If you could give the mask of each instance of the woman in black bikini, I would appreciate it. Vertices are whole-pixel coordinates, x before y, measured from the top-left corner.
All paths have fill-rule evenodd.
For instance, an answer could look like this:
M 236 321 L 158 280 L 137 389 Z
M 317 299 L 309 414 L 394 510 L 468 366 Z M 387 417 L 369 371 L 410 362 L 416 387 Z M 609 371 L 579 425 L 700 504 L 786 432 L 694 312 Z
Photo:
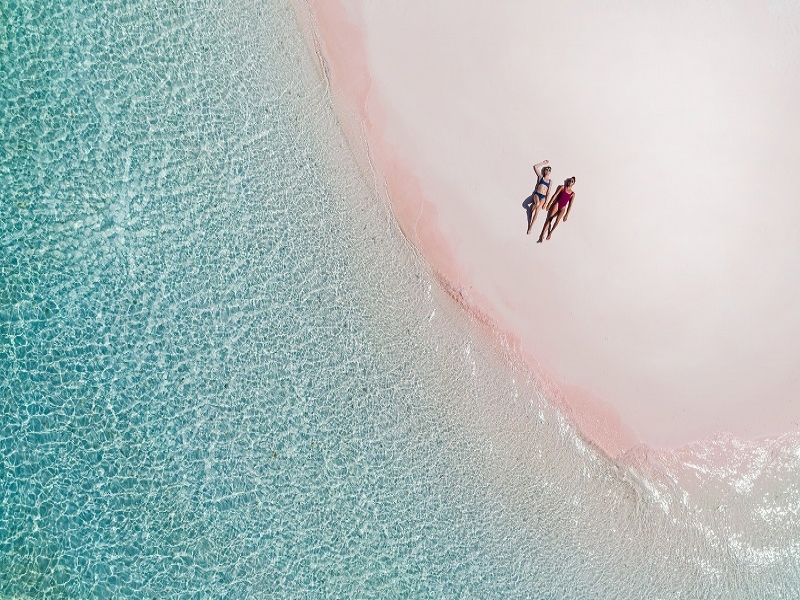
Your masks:
M 572 189 L 576 180 L 574 176 L 565 180 L 564 184 L 558 187 L 551 198 L 547 207 L 548 213 L 541 233 L 537 243 L 541 243 L 547 229 L 547 235 L 546 239 L 549 240 L 554 230 L 562 219 L 566 222 L 573 204 L 575 193 Z
M 527 234 L 530 234 L 533 225 L 541 208 L 544 208 L 547 203 L 547 197 L 549 193 L 551 167 L 547 166 L 549 162 L 547 159 L 533 166 L 537 176 L 537 182 L 533 194 L 533 202 L 530 208 L 529 222 L 528 227 Z

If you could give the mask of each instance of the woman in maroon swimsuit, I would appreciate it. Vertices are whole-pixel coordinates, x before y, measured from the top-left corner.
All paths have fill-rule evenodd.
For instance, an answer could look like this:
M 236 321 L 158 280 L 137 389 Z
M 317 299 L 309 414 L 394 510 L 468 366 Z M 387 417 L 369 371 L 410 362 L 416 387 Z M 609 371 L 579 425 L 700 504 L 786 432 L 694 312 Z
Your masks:
M 571 210 L 573 203 L 575 193 L 572 189 L 576 181 L 575 177 L 570 177 L 561 185 L 556 189 L 547 206 L 548 214 L 541 233 L 537 243 L 542 243 L 546 230 L 547 234 L 546 240 L 549 240 L 553 232 L 562 219 L 566 221 Z

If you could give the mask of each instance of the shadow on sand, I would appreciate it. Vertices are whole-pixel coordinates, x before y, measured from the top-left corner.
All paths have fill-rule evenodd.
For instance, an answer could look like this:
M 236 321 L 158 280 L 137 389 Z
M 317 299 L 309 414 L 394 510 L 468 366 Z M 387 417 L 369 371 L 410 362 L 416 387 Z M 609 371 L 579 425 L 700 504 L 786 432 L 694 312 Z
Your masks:
M 522 206 L 526 211 L 527 218 L 526 231 L 530 228 L 533 211 L 534 201 L 534 196 L 535 195 L 531 194 L 523 201 Z

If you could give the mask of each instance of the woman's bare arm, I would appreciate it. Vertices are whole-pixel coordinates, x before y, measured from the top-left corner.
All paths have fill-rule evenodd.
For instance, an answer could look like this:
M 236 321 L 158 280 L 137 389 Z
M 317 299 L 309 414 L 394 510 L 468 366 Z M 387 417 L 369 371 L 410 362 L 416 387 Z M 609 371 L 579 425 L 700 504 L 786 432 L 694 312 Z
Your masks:
M 553 193 L 549 200 L 546 203 L 545 208 L 548 212 L 549 211 L 556 198 L 563 187 L 563 185 L 558 185 L 556 189 Z
M 541 178 L 542 177 L 541 172 L 541 167 L 545 166 L 545 165 L 549 164 L 549 160 L 545 160 L 541 162 L 534 165 L 533 167 L 537 177 Z

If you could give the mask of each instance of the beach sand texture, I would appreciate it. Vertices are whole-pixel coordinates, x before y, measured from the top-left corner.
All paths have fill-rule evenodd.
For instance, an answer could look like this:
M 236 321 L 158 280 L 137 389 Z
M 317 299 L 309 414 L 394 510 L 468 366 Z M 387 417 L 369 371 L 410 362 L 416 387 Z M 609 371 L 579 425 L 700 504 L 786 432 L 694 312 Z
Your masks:
M 724 432 L 749 440 L 796 432 L 800 427 L 800 255 L 798 185 L 800 78 L 791 50 L 797 48 L 796 35 L 773 3 L 617 2 L 610 6 L 585 1 L 537 2 L 309 0 L 298 5 L 331 86 L 333 101 L 357 159 L 383 190 L 405 235 L 423 254 L 449 292 L 528 362 L 585 436 L 614 457 L 642 442 L 654 448 L 674 448 Z M 528 237 L 523 202 L 536 183 L 532 164 L 549 158 L 554 186 L 571 175 L 577 176 L 575 205 L 569 221 L 560 225 L 548 243 L 536 244 L 543 214 Z

